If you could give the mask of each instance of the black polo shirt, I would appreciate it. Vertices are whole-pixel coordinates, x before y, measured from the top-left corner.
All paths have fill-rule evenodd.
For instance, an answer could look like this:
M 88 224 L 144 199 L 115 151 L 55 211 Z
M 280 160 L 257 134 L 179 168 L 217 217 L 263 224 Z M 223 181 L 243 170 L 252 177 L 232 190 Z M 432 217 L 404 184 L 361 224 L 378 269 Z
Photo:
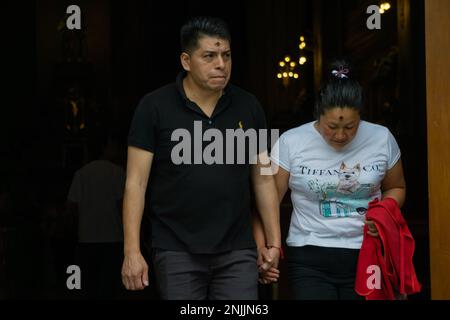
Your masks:
M 182 84 L 185 73 L 180 73 L 175 83 L 170 84 L 144 96 L 137 107 L 132 121 L 128 139 L 128 145 L 154 152 L 154 157 L 148 184 L 146 204 L 152 227 L 152 246 L 160 249 L 198 253 L 217 253 L 233 250 L 255 247 L 251 225 L 250 196 L 250 167 L 247 156 L 246 164 L 238 164 L 236 160 L 236 143 L 234 153 L 234 164 L 229 164 L 225 161 L 227 150 L 223 149 L 223 164 L 218 163 L 208 164 L 202 159 L 201 164 L 196 164 L 194 148 L 195 140 L 200 142 L 203 151 L 212 141 L 205 141 L 194 134 L 194 121 L 202 121 L 196 123 L 197 130 L 200 124 L 203 132 L 211 128 L 219 129 L 223 136 L 223 144 L 226 145 L 226 129 L 266 129 L 265 116 L 259 103 L 254 96 L 230 83 L 225 89 L 210 118 L 193 102 L 186 97 Z M 181 143 L 181 138 L 172 142 L 172 133 L 178 129 L 190 134 L 191 140 L 182 140 L 191 146 L 191 161 L 179 164 L 173 162 L 171 156 L 173 148 Z M 179 155 L 185 155 L 183 150 Z

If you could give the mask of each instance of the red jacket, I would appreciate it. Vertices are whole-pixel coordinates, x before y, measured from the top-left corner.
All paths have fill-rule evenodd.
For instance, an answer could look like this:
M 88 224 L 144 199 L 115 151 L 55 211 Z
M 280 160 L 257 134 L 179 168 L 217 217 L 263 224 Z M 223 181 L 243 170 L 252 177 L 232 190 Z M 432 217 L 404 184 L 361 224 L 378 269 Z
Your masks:
M 360 295 L 365 296 L 367 300 L 382 299 L 389 300 L 393 300 L 397 294 L 412 294 L 420 291 L 421 286 L 417 279 L 412 260 L 415 246 L 414 240 L 395 200 L 391 198 L 387 198 L 381 201 L 376 199 L 369 203 L 366 219 L 374 221 L 379 233 L 379 237 L 373 237 L 367 234 L 368 229 L 367 224 L 364 228 L 364 237 L 358 260 L 355 290 Z

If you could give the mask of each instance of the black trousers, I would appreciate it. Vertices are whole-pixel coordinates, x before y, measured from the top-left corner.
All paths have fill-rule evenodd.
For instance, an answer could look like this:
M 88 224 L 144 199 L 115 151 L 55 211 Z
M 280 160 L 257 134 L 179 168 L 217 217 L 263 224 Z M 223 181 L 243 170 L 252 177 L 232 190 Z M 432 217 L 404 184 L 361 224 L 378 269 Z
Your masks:
M 153 256 L 154 269 L 156 273 L 156 280 L 161 298 L 167 300 L 256 300 L 258 297 L 258 285 L 257 256 L 256 249 L 250 249 L 236 250 L 218 254 L 193 254 L 185 252 L 170 251 L 155 249 Z
M 313 246 L 304 246 L 302 247 L 288 247 L 287 254 L 288 275 L 293 299 L 300 300 L 364 300 L 354 290 L 357 262 L 359 253 L 358 249 L 332 248 Z

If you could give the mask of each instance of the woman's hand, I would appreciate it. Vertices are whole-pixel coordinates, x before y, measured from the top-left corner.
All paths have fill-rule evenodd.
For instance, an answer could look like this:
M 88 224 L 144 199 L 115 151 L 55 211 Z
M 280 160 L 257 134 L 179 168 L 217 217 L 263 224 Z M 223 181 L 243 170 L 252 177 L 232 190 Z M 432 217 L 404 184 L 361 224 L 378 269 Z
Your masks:
M 275 282 L 277 282 L 280 274 L 279 270 L 273 267 L 272 266 L 269 270 L 265 271 L 260 271 L 258 281 L 262 284 L 267 284 Z
M 374 237 L 378 237 L 379 235 L 379 233 L 375 223 L 371 220 L 366 220 L 365 223 L 368 227 L 368 232 L 367 232 L 370 236 Z
M 278 259 L 274 260 L 272 255 L 273 253 L 269 251 L 274 249 L 269 249 L 265 247 L 261 247 L 263 248 L 258 248 L 258 258 L 257 263 L 259 275 L 258 281 L 263 284 L 268 284 L 273 282 L 277 282 L 279 277 L 279 271 L 277 268 L 278 263 Z

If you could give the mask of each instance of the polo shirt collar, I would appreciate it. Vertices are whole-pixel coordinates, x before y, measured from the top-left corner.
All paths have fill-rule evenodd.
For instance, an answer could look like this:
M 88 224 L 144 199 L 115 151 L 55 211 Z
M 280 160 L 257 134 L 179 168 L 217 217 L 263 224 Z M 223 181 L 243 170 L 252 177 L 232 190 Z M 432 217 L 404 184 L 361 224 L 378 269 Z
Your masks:
M 183 80 L 187 73 L 186 71 L 181 71 L 176 78 L 176 85 L 177 89 L 185 102 L 187 107 L 199 113 L 204 114 L 195 102 L 191 101 L 186 95 L 183 85 Z M 218 102 L 211 117 L 214 117 L 228 106 L 231 100 L 231 88 L 229 84 L 223 89 L 223 93 Z

